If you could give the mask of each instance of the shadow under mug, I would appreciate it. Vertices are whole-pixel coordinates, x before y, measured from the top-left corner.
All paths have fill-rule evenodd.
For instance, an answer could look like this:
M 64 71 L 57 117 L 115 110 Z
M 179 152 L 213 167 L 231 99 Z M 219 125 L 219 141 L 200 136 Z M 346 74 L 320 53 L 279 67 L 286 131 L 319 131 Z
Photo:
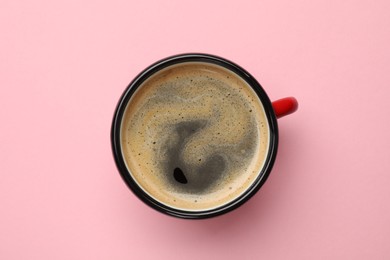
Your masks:
M 192 53 L 168 57 L 153 64 L 140 73 L 128 86 L 121 97 L 116 108 L 112 122 L 111 135 L 111 142 L 114 158 L 118 169 L 124 181 L 133 193 L 140 199 L 148 205 L 160 212 L 176 217 L 188 219 L 200 219 L 214 217 L 229 212 L 243 204 L 257 192 L 265 182 L 271 171 L 276 157 L 278 145 L 278 131 L 277 118 L 293 113 L 297 110 L 298 104 L 295 98 L 289 97 L 281 99 L 271 102 L 265 91 L 252 75 L 236 64 L 223 58 L 208 54 Z M 165 68 L 187 62 L 199 62 L 222 66 L 224 68 L 229 70 L 237 75 L 247 83 L 252 88 L 259 98 L 264 108 L 269 127 L 269 148 L 263 166 L 252 184 L 247 188 L 243 194 L 228 203 L 215 208 L 199 211 L 183 210 L 166 205 L 160 202 L 141 188 L 133 178 L 124 160 L 121 147 L 120 132 L 123 117 L 127 106 L 130 99 L 140 85 L 151 76 Z

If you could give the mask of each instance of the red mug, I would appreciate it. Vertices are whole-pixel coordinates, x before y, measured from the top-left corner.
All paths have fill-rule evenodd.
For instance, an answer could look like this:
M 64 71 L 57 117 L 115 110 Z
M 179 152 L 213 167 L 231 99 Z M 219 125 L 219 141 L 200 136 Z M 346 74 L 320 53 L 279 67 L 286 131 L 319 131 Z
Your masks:
M 217 216 L 228 212 L 240 206 L 255 194 L 265 182 L 271 171 L 276 157 L 278 145 L 278 132 L 277 119 L 296 111 L 298 107 L 297 99 L 288 97 L 271 102 L 261 85 L 245 70 L 236 64 L 223 58 L 207 54 L 190 53 L 173 56 L 159 61 L 148 67 L 135 78 L 128 86 L 120 99 L 116 109 L 112 123 L 111 138 L 112 150 L 117 167 L 123 179 L 133 193 L 145 203 L 160 212 L 176 217 L 190 219 L 199 219 Z M 268 141 L 261 167 L 253 174 L 253 178 L 248 186 L 236 188 L 244 189 L 235 195 L 219 204 L 203 208 L 193 206 L 199 201 L 195 200 L 193 205 L 189 204 L 184 208 L 173 203 L 167 202 L 170 197 L 168 192 L 167 199 L 162 199 L 148 188 L 148 179 L 140 181 L 137 176 L 151 176 L 149 182 L 155 177 L 141 167 L 142 163 L 154 163 L 141 158 L 136 163 L 134 157 L 127 156 L 126 149 L 132 149 L 132 141 L 137 139 L 138 135 L 129 135 L 126 144 L 123 140 L 127 109 L 138 109 L 139 103 L 134 101 L 135 97 L 151 79 L 163 71 L 172 70 L 185 64 L 198 64 L 217 67 L 221 73 L 232 73 L 227 75 L 233 75 L 247 84 L 258 100 L 264 112 L 264 117 L 268 127 L 267 131 Z M 181 185 L 179 190 L 191 197 L 194 191 L 190 189 L 186 190 L 187 181 L 181 169 L 173 166 L 169 171 L 170 178 L 177 181 Z M 181 155 L 179 149 L 173 149 L 176 158 L 169 159 L 174 165 Z M 220 165 L 229 162 L 226 156 L 215 157 L 219 160 L 227 160 Z M 201 193 L 198 198 L 215 196 Z M 173 202 L 174 197 L 176 193 L 172 192 L 171 196 Z M 139 164 L 140 167 L 132 167 L 133 164 Z M 139 156 L 143 153 L 148 151 L 139 151 Z M 226 189 L 233 189 L 226 185 Z M 166 186 L 156 187 L 161 189 Z M 213 165 L 213 161 L 208 164 Z M 162 193 L 167 192 L 162 189 Z M 234 173 L 238 175 L 242 173 Z

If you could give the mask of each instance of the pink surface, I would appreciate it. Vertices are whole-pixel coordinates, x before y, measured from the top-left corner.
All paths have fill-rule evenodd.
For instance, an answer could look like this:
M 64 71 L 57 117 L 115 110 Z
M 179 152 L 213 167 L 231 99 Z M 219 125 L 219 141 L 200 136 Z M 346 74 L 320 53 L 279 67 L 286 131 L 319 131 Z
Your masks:
M 390 259 L 390 127 L 388 114 L 390 110 L 390 1 L 369 1 L 287 1 L 159 1 L 42 1 L 2 0 L 0 11 L 0 141 L 0 259 L 321 259 Z M 258 194 L 238 210 L 218 218 L 201 221 L 185 221 L 159 214 L 142 203 L 128 190 L 118 173 L 112 157 L 109 137 L 112 115 L 122 91 L 136 74 L 154 61 L 167 56 L 188 51 L 212 53 L 232 60 L 243 66 L 259 80 L 273 100 L 292 94 L 300 101 L 300 108 L 296 113 L 279 120 L 280 138 L 279 154 L 272 174 Z

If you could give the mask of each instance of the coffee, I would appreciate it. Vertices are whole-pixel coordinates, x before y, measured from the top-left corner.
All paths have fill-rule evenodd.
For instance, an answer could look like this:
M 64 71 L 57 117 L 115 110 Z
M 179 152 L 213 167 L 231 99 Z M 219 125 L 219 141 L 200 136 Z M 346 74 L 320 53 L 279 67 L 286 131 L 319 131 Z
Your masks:
M 155 73 L 140 85 L 130 99 L 128 103 L 122 119 L 120 135 L 122 153 L 126 166 L 136 183 L 148 194 L 161 203 L 173 208 L 192 211 L 200 211 L 217 208 L 230 202 L 242 195 L 254 182 L 258 176 L 267 157 L 269 144 L 269 127 L 263 106 L 258 96 L 247 82 L 233 72 L 215 64 L 200 62 L 186 62 L 167 67 Z

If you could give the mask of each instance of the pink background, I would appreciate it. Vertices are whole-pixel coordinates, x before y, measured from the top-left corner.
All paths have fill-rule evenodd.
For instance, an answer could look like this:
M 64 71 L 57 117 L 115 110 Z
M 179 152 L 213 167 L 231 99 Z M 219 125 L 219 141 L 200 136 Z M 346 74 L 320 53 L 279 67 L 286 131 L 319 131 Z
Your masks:
M 390 259 L 390 120 L 390 1 L 281 0 L 241 1 L 99 1 L 39 1 L 3 0 L 0 5 L 0 209 L 0 259 L 301 259 Z M 280 137 L 279 153 L 273 172 L 265 185 L 256 196 L 238 210 L 218 218 L 201 221 L 185 221 L 159 214 L 142 203 L 128 190 L 118 173 L 112 157 L 109 137 L 111 120 L 118 99 L 129 82 L 144 68 L 155 61 L 170 55 L 192 51 L 216 54 L 237 62 L 255 76 L 267 91 L 272 100 L 293 94 L 299 101 L 301 106 L 296 113 L 279 121 Z

